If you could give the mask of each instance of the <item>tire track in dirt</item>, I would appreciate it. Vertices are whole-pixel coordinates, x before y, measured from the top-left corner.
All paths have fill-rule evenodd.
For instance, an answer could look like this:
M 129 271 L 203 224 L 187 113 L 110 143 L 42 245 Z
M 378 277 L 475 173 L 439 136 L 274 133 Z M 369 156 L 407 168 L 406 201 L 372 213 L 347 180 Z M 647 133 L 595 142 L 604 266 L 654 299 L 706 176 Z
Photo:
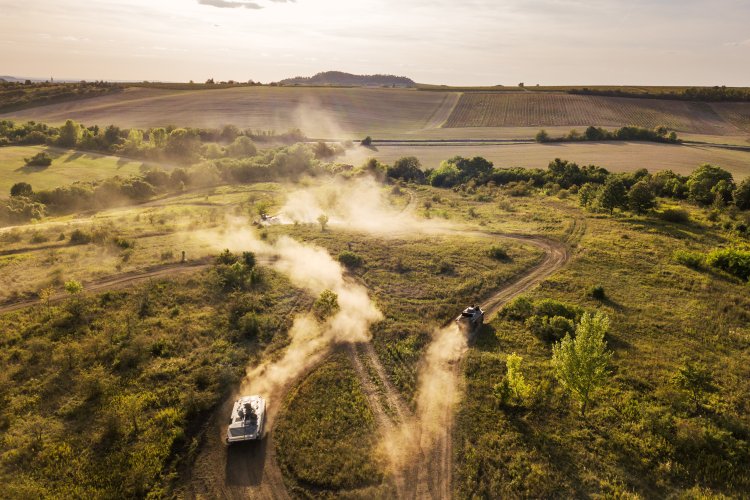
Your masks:
M 164 277 L 173 277 L 178 275 L 198 272 L 211 266 L 211 259 L 206 258 L 185 263 L 169 264 L 151 267 L 144 271 L 135 271 L 118 274 L 83 283 L 85 292 L 101 292 L 128 288 L 136 285 L 142 281 Z M 0 314 L 6 313 L 39 304 L 39 299 L 25 299 L 18 301 L 10 302 L 0 305 Z M 50 299 L 50 304 L 57 304 L 69 296 L 65 291 L 56 291 Z

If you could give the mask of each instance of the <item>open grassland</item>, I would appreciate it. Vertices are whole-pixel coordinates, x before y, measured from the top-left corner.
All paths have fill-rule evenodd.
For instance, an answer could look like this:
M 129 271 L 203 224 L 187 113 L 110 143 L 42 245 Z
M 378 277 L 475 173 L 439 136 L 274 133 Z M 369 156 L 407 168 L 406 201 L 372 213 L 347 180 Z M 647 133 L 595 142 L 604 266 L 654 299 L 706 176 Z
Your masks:
M 406 230 L 369 234 L 333 219 L 325 231 L 316 223 L 283 224 L 254 229 L 233 219 L 232 232 L 252 231 L 269 244 L 285 236 L 326 249 L 334 258 L 347 256 L 347 279 L 363 285 L 385 318 L 371 327 L 376 358 L 385 371 L 374 391 L 385 391 L 385 379 L 412 410 L 423 356 L 435 328 L 449 321 L 465 306 L 488 298 L 542 260 L 542 250 L 521 240 L 498 242 L 496 233 L 536 234 L 570 245 L 571 263 L 528 293 L 532 300 L 551 298 L 591 311 L 602 310 L 613 320 L 608 342 L 614 353 L 611 378 L 585 420 L 554 378 L 550 365 L 550 342 L 535 335 L 521 322 L 501 316 L 482 329 L 461 366 L 465 388 L 457 408 L 453 451 L 454 491 L 456 497 L 651 496 L 727 494 L 741 497 L 750 486 L 748 474 L 750 343 L 747 284 L 719 272 L 689 269 L 672 261 L 675 248 L 699 251 L 748 243 L 727 228 L 733 215 L 683 204 L 690 217 L 681 223 L 663 221 L 653 212 L 643 216 L 593 214 L 580 210 L 572 190 L 555 190 L 555 197 L 515 186 L 472 186 L 454 190 L 401 184 L 378 187 L 394 207 L 424 223 L 422 232 Z M 251 365 L 283 354 L 292 316 L 309 308 L 314 298 L 294 288 L 286 278 L 261 267 L 261 279 L 244 289 L 222 290 L 217 268 L 186 278 L 159 277 L 128 292 L 91 293 L 0 315 L 0 433 L 0 480 L 13 497 L 91 497 L 170 496 L 189 472 L 212 422 L 225 418 L 228 395 Z M 256 218 L 260 206 L 275 214 L 288 194 L 320 183 L 307 179 L 295 185 L 270 183 L 207 188 L 78 218 L 66 217 L 0 231 L 0 272 L 9 279 L 3 299 L 32 295 L 47 284 L 58 288 L 71 277 L 81 281 L 180 260 L 183 249 L 189 260 L 216 255 L 217 241 L 200 236 L 202 230 L 226 228 L 232 217 Z M 360 374 L 342 352 L 338 352 L 291 385 L 267 442 L 278 444 L 278 462 L 293 494 L 300 496 L 392 496 L 390 478 L 378 454 L 377 416 Z M 714 375 L 716 388 L 699 412 L 672 380 L 683 355 L 704 362 Z M 533 390 L 519 403 L 500 405 L 494 387 L 505 375 L 505 358 L 514 351 L 524 356 L 522 370 Z M 234 492 L 233 471 L 244 464 L 242 447 L 229 452 L 219 447 L 220 458 L 201 471 L 214 492 Z M 543 168 L 562 146 L 652 147 L 671 152 L 693 150 L 686 146 L 590 144 L 518 145 L 544 151 Z M 69 238 L 75 228 L 93 236 L 90 243 L 71 246 Z M 602 285 L 606 297 L 594 301 L 589 292 L 593 285 Z M 656 168 L 643 153 L 643 162 L 627 168 Z M 394 411 L 383 395 L 384 412 Z M 39 417 L 41 407 L 55 418 Z M 354 196 L 344 187 L 338 197 Z M 463 232 L 440 226 L 448 222 Z
M 35 190 L 49 189 L 79 181 L 90 181 L 108 178 L 118 175 L 123 176 L 139 173 L 140 168 L 145 164 L 141 161 L 93 153 L 38 146 L 0 147 L 0 197 L 4 198 L 9 196 L 9 192 L 12 185 L 19 182 L 30 183 Z M 29 158 L 43 151 L 47 152 L 53 160 L 52 164 L 46 167 L 30 166 L 25 165 L 24 158 Z
M 229 296 L 216 287 L 213 272 L 199 273 L 187 279 L 158 280 L 127 292 L 120 291 L 74 297 L 59 305 L 32 308 L 0 316 L 0 397 L 3 403 L 0 413 L 0 479 L 3 498 L 114 498 L 145 497 L 148 493 L 166 495 L 174 484 L 175 477 L 198 447 L 200 431 L 214 408 L 242 376 L 249 357 L 256 356 L 263 346 L 284 343 L 287 319 L 302 294 L 278 274 L 264 270 L 262 283 L 250 291 Z M 264 326 L 255 335 L 244 335 L 231 320 L 233 308 L 251 303 L 256 317 Z
M 576 404 L 561 391 L 550 367 L 551 342 L 532 333 L 522 322 L 501 316 L 483 328 L 465 362 L 466 392 L 457 414 L 456 459 L 456 496 L 461 497 L 573 497 L 637 495 L 644 498 L 722 494 L 742 497 L 750 484 L 746 466 L 750 423 L 748 419 L 750 343 L 748 285 L 728 276 L 690 269 L 674 262 L 672 255 L 677 248 L 706 252 L 718 245 L 738 244 L 696 210 L 691 210 L 692 223 L 676 224 L 645 217 L 606 217 L 585 215 L 586 232 L 567 267 L 527 295 L 531 300 L 552 299 L 606 313 L 613 322 L 606 341 L 614 352 L 611 381 L 598 395 L 597 404 L 585 420 L 579 416 Z M 688 394 L 674 383 L 676 371 L 687 360 L 704 362 L 713 375 L 716 392 L 706 394 L 703 408 L 696 412 Z M 506 374 L 506 356 L 514 351 L 523 357 L 523 372 L 533 390 L 521 404 L 500 405 L 494 387 Z M 595 300 L 587 292 L 595 285 L 602 285 L 607 299 Z M 561 204 L 572 216 L 579 209 Z
M 37 107 L 0 116 L 20 120 L 33 120 L 59 124 L 70 118 L 88 125 L 107 125 L 112 123 L 125 127 L 148 127 L 174 125 L 199 127 L 219 127 L 226 124 L 257 130 L 274 130 L 281 132 L 297 127 L 310 137 L 345 138 L 396 131 L 404 132 L 439 126 L 447 119 L 457 98 L 457 94 L 421 92 L 401 89 L 252 87 L 236 87 L 209 91 L 187 91 L 132 88 L 118 94 L 76 102 Z
M 719 135 L 724 134 L 735 134 L 746 127 L 750 117 L 750 103 L 724 103 L 718 104 L 649 99 L 639 99 L 528 92 L 511 94 L 493 93 L 466 93 L 462 95 L 457 105 L 445 124 L 449 128 L 476 127 L 535 127 L 558 126 L 620 126 L 633 125 L 651 128 L 662 125 L 677 131 Z
M 336 353 L 304 379 L 287 397 L 284 411 L 276 428 L 276 439 L 280 465 L 289 481 L 291 491 L 303 497 L 312 494 L 339 494 L 357 489 L 363 496 L 380 486 L 383 479 L 383 467 L 378 456 L 378 433 L 373 416 L 356 374 L 345 356 L 341 353 Z
M 616 172 L 625 172 L 645 168 L 654 171 L 670 169 L 681 174 L 688 174 L 704 162 L 720 166 L 732 172 L 737 180 L 750 175 L 750 152 L 695 145 L 673 145 L 638 142 L 576 142 L 572 143 L 559 143 L 495 144 L 491 145 L 454 143 L 446 145 L 431 143 L 423 145 L 411 144 L 390 145 L 380 142 L 374 150 L 360 147 L 349 150 L 339 161 L 359 165 L 371 157 L 390 165 L 403 156 L 416 156 L 425 168 L 437 168 L 442 161 L 457 155 L 468 157 L 481 156 L 491 161 L 498 167 L 510 167 L 545 168 L 552 159 L 560 158 L 584 164 L 595 164 Z
M 34 297 L 39 290 L 47 286 L 60 287 L 66 280 L 75 279 L 85 283 L 115 274 L 144 272 L 155 266 L 179 264 L 184 250 L 188 263 L 194 262 L 215 253 L 209 242 L 192 237 L 194 230 L 218 227 L 224 224 L 227 216 L 235 214 L 249 214 L 255 201 L 272 200 L 280 186 L 260 184 L 255 186 L 223 187 L 170 197 L 134 207 L 108 210 L 86 217 L 68 217 L 52 218 L 40 223 L 4 229 L 0 234 L 0 268 L 5 278 L 5 285 L 0 292 L 0 302 Z M 76 229 L 92 236 L 97 235 L 96 242 L 84 245 L 71 244 L 70 237 Z

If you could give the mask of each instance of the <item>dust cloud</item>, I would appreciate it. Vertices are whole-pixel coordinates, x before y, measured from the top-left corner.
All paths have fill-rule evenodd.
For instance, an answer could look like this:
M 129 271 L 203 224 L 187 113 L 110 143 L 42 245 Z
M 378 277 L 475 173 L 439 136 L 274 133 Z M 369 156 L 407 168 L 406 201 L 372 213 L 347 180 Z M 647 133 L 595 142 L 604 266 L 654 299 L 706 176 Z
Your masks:
M 404 234 L 404 232 L 425 234 L 439 231 L 450 227 L 446 221 L 418 219 L 413 213 L 414 209 L 410 202 L 405 208 L 399 210 L 391 204 L 381 184 L 370 176 L 356 179 L 340 179 L 334 178 L 329 181 L 293 191 L 288 195 L 285 205 L 280 209 L 279 214 L 282 220 L 303 223 L 317 223 L 317 218 L 322 214 L 329 216 L 329 225 L 383 236 Z M 412 193 L 405 192 L 402 196 L 411 201 Z
M 448 433 L 451 427 L 453 411 L 461 396 L 459 379 L 456 375 L 459 361 L 468 348 L 468 331 L 455 324 L 436 330 L 422 360 L 418 375 L 418 388 L 416 392 L 416 405 L 415 414 L 402 423 L 391 433 L 384 436 L 380 447 L 381 451 L 388 460 L 391 469 L 399 478 L 414 476 L 408 472 L 416 464 L 428 464 L 439 459 L 435 456 L 445 452 L 445 446 L 441 446 L 440 440 L 453 439 Z M 428 471 L 418 470 L 417 475 L 429 475 Z
M 241 388 L 242 394 L 259 394 L 271 401 L 281 397 L 284 387 L 320 361 L 336 343 L 365 342 L 370 341 L 370 325 L 382 318 L 382 314 L 369 298 L 367 291 L 363 286 L 345 278 L 343 268 L 322 248 L 298 242 L 290 237 L 283 236 L 271 244 L 256 237 L 247 218 L 229 219 L 228 226 L 221 231 L 206 231 L 197 233 L 197 237 L 211 244 L 216 250 L 227 249 L 234 251 L 253 251 L 259 259 L 269 262 L 271 267 L 284 274 L 296 285 L 316 296 L 326 289 L 332 290 L 338 297 L 339 311 L 322 323 L 306 313 L 296 316 L 289 334 L 290 343 L 280 359 L 266 361 L 256 367 L 249 369 Z

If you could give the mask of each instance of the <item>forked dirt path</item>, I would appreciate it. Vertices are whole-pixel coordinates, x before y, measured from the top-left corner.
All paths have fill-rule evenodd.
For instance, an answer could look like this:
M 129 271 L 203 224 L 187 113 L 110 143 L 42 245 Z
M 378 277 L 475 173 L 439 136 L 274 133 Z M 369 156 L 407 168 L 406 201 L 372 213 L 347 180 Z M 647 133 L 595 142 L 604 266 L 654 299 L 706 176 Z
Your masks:
M 258 442 L 226 447 L 223 438 L 224 426 L 222 419 L 230 413 L 235 397 L 229 397 L 214 414 L 209 425 L 203 448 L 192 469 L 188 483 L 181 492 L 186 498 L 245 498 L 290 499 L 276 459 L 273 428 L 279 408 L 278 401 L 268 407 L 267 438 Z M 429 448 L 418 446 L 406 451 L 412 454 L 403 463 L 403 470 L 392 471 L 397 495 L 401 498 L 451 498 L 453 491 L 453 407 L 448 407 L 437 423 L 444 431 L 431 440 Z M 390 381 L 371 342 L 347 346 L 348 353 L 369 402 L 381 435 L 388 436 L 407 425 L 410 432 L 420 432 L 420 416 L 413 413 Z M 465 230 L 446 230 L 446 234 L 494 238 L 534 245 L 545 253 L 540 262 L 494 293 L 482 303 L 486 319 L 491 318 L 511 299 L 535 286 L 566 264 L 570 256 L 568 244 L 537 235 L 504 234 Z M 101 291 L 126 288 L 144 280 L 198 271 L 210 266 L 210 259 L 158 266 L 142 272 L 125 273 L 85 283 L 86 291 Z M 568 243 L 580 239 L 586 228 L 581 220 L 574 220 L 568 232 Z M 38 299 L 0 305 L 0 314 L 38 304 Z M 450 372 L 459 385 L 464 351 L 459 358 L 451 361 Z M 403 211 L 414 210 L 414 195 L 407 191 L 410 199 Z M 67 294 L 60 292 L 50 299 L 51 303 L 62 301 Z M 296 381 L 292 381 L 282 391 L 281 399 Z

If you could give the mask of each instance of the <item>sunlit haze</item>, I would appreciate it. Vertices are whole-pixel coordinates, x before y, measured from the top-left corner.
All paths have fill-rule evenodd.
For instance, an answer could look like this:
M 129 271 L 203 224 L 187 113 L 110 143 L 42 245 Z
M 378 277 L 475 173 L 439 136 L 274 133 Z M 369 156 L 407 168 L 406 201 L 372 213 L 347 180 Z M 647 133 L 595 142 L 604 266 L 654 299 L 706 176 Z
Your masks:
M 352 2 L 333 0 L 226 0 L 100 1 L 0 0 L 0 75 L 37 78 L 178 81 L 216 79 L 271 81 L 328 70 L 405 75 L 421 83 L 489 85 L 500 84 L 553 84 L 750 85 L 750 2 L 739 0 L 700 1 L 470 0 L 461 2 L 442 0 L 367 0 Z

